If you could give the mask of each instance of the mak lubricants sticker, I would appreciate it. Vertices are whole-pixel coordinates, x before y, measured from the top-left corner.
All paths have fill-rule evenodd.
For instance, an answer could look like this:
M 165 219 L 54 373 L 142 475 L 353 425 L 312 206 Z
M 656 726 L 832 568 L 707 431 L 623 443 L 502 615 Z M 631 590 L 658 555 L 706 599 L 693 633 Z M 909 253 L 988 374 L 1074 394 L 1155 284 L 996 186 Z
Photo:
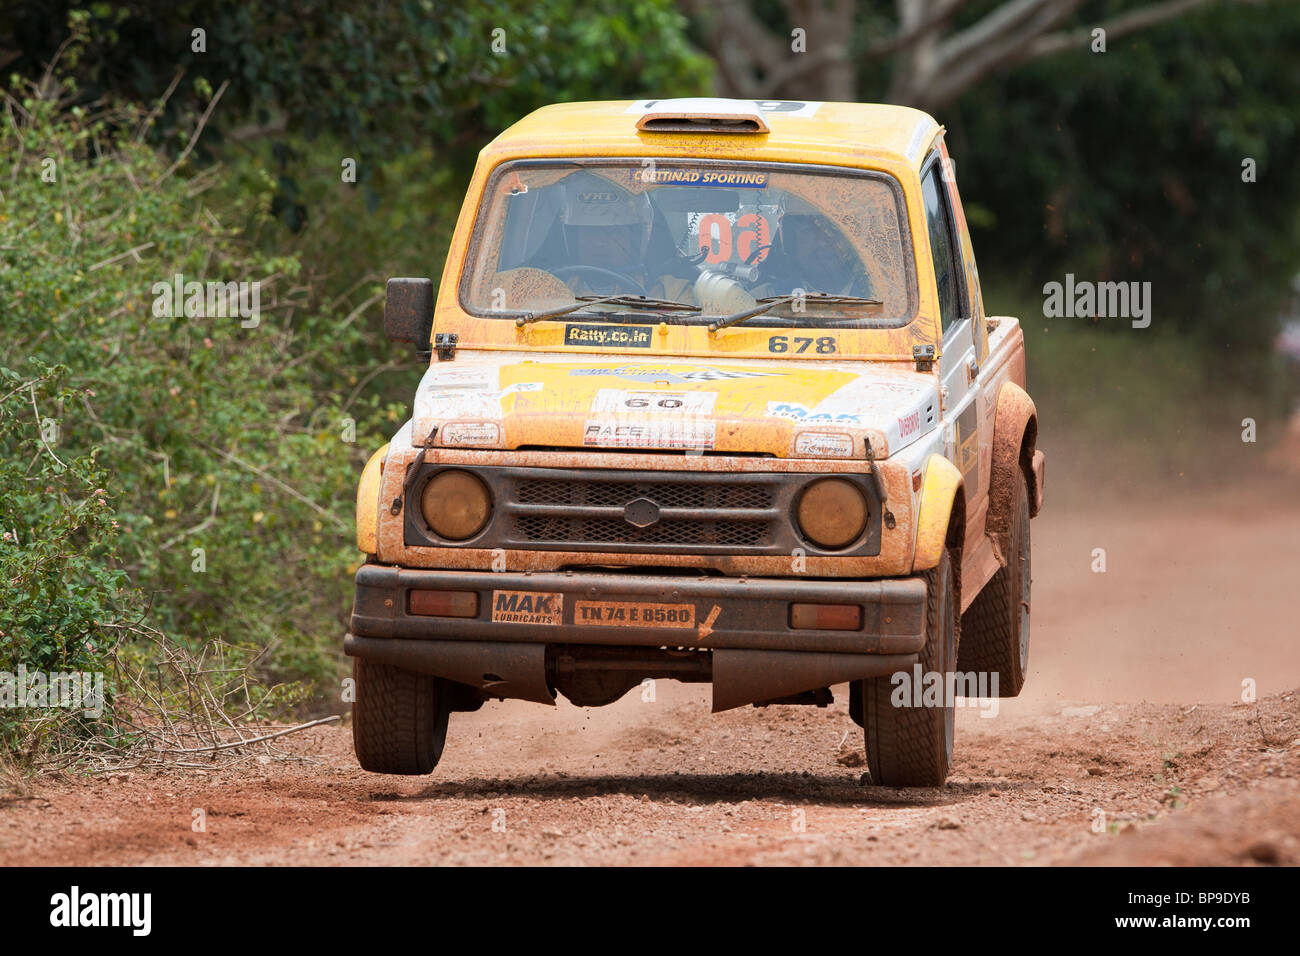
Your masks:
M 652 340 L 652 329 L 645 326 L 613 325 L 571 324 L 566 326 L 564 344 L 568 346 L 621 347 L 649 348 Z
M 493 592 L 492 615 L 492 622 L 551 625 L 558 625 L 562 624 L 563 606 L 563 594 L 559 592 L 533 592 L 497 590 Z

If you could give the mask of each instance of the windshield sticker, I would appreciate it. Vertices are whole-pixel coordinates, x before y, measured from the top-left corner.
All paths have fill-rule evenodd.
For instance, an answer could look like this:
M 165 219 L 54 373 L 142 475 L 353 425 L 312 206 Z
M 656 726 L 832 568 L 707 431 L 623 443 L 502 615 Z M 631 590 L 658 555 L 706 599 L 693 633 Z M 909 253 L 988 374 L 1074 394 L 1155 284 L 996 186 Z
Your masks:
M 566 325 L 564 344 L 568 346 L 625 347 L 648 348 L 652 340 L 652 328 L 644 326 L 578 325 Z
M 713 421 L 698 421 L 691 419 L 667 419 L 640 423 L 626 423 L 610 420 L 590 420 L 586 422 L 583 438 L 583 446 L 646 448 L 685 450 L 704 450 L 714 448 L 715 428 Z
M 599 389 L 590 407 L 593 413 L 626 413 L 708 414 L 712 412 L 718 393 L 698 391 L 641 391 L 633 390 Z
M 771 249 L 771 231 L 767 217 L 754 213 L 741 214 L 735 213 L 691 213 L 686 220 L 686 233 L 694 248 L 704 254 L 706 262 L 714 265 L 735 260 L 747 266 L 763 262 Z
M 765 189 L 769 181 L 769 173 L 765 171 L 715 169 L 711 168 L 681 169 L 646 168 L 631 171 L 633 182 L 667 185 L 721 186 Z

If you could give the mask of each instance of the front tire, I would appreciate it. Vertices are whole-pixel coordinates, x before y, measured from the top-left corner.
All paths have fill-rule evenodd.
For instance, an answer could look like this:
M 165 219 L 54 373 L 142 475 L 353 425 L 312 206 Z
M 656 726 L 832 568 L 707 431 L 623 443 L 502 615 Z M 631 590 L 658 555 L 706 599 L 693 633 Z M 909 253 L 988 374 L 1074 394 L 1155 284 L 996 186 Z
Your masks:
M 873 784 L 894 787 L 936 787 L 944 785 L 951 765 L 954 719 L 954 699 L 948 692 L 956 661 L 960 627 L 954 554 L 945 549 L 938 566 L 925 574 L 927 587 L 926 642 L 919 657 L 920 670 L 927 683 L 937 675 L 942 682 L 939 702 L 923 703 L 923 687 L 913 688 L 914 672 L 905 672 L 909 680 L 900 687 L 894 683 L 893 675 L 864 680 L 861 689 L 866 756 Z
M 430 773 L 439 762 L 446 737 L 451 698 L 446 682 L 433 677 L 414 673 L 371 660 L 354 658 L 355 698 L 352 723 L 355 752 L 362 768 L 375 773 L 417 775 Z

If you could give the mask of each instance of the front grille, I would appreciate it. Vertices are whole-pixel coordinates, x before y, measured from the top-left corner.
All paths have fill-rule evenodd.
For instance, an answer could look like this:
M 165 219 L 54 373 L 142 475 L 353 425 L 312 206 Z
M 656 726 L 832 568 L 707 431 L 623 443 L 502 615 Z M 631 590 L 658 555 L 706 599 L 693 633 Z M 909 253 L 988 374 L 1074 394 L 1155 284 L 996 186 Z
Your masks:
M 766 475 L 757 482 L 733 475 L 696 474 L 685 480 L 632 480 L 586 474 L 574 480 L 545 477 L 521 477 L 510 483 L 506 536 L 528 546 L 555 549 L 581 549 L 617 547 L 663 549 L 686 552 L 709 550 L 767 550 L 776 544 L 779 536 L 773 524 L 781 519 L 776 507 L 779 489 Z M 659 511 L 659 520 L 647 527 L 638 527 L 625 519 L 624 510 L 635 501 L 651 501 Z
M 678 472 L 488 466 L 471 468 L 489 487 L 493 501 L 493 518 L 479 535 L 466 542 L 441 542 L 423 523 L 419 508 L 405 508 L 405 543 L 429 547 L 459 546 L 568 552 L 703 555 L 792 555 L 798 550 L 810 555 L 823 553 L 800 537 L 792 518 L 799 491 L 816 475 L 797 473 Z M 868 533 L 848 554 L 879 554 L 881 512 L 873 503 Z M 444 466 L 427 462 L 409 493 L 410 500 L 419 501 L 423 484 Z M 874 489 L 867 475 L 845 475 L 874 503 Z
M 738 484 L 731 482 L 712 484 L 693 481 L 648 483 L 621 481 L 562 481 L 551 479 L 527 479 L 517 483 L 517 501 L 522 504 L 544 504 L 622 508 L 641 496 L 655 502 L 660 508 L 757 510 L 772 508 L 774 500 L 773 490 L 768 486 Z
M 561 545 L 579 545 L 585 543 L 643 545 L 671 545 L 716 547 L 727 546 L 746 548 L 763 547 L 771 543 L 773 535 L 766 521 L 716 520 L 663 520 L 649 528 L 637 528 L 622 520 L 604 519 L 574 519 L 526 516 L 515 519 L 514 525 L 519 538 L 523 541 Z

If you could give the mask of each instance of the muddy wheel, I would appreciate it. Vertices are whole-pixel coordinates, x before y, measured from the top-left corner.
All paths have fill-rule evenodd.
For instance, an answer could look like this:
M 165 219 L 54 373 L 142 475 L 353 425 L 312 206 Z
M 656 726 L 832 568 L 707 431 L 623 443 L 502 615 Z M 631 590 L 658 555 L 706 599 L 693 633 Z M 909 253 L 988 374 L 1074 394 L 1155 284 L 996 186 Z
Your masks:
M 960 626 L 956 595 L 956 574 L 953 555 L 946 549 L 938 566 L 925 574 L 927 586 L 926 641 L 919 658 L 922 675 L 944 675 L 939 700 L 926 705 L 922 696 L 925 686 L 913 688 L 913 672 L 908 672 L 908 681 L 899 688 L 889 676 L 862 681 L 861 692 L 866 755 L 873 784 L 895 787 L 940 787 L 948 776 L 953 744 L 954 702 L 947 693 L 948 675 L 954 670 Z
M 430 773 L 440 760 L 446 735 L 451 698 L 445 683 L 439 679 L 406 671 L 370 660 L 354 658 L 355 694 L 352 723 L 355 753 L 363 770 L 379 773 L 416 775 Z
M 1018 697 L 1025 681 L 1030 631 L 1030 510 L 1027 485 L 1023 473 L 1018 472 L 1016 488 L 1009 528 L 1008 563 L 996 573 L 971 604 L 962 618 L 961 632 L 962 636 L 958 669 L 965 672 L 997 674 L 998 697 Z

